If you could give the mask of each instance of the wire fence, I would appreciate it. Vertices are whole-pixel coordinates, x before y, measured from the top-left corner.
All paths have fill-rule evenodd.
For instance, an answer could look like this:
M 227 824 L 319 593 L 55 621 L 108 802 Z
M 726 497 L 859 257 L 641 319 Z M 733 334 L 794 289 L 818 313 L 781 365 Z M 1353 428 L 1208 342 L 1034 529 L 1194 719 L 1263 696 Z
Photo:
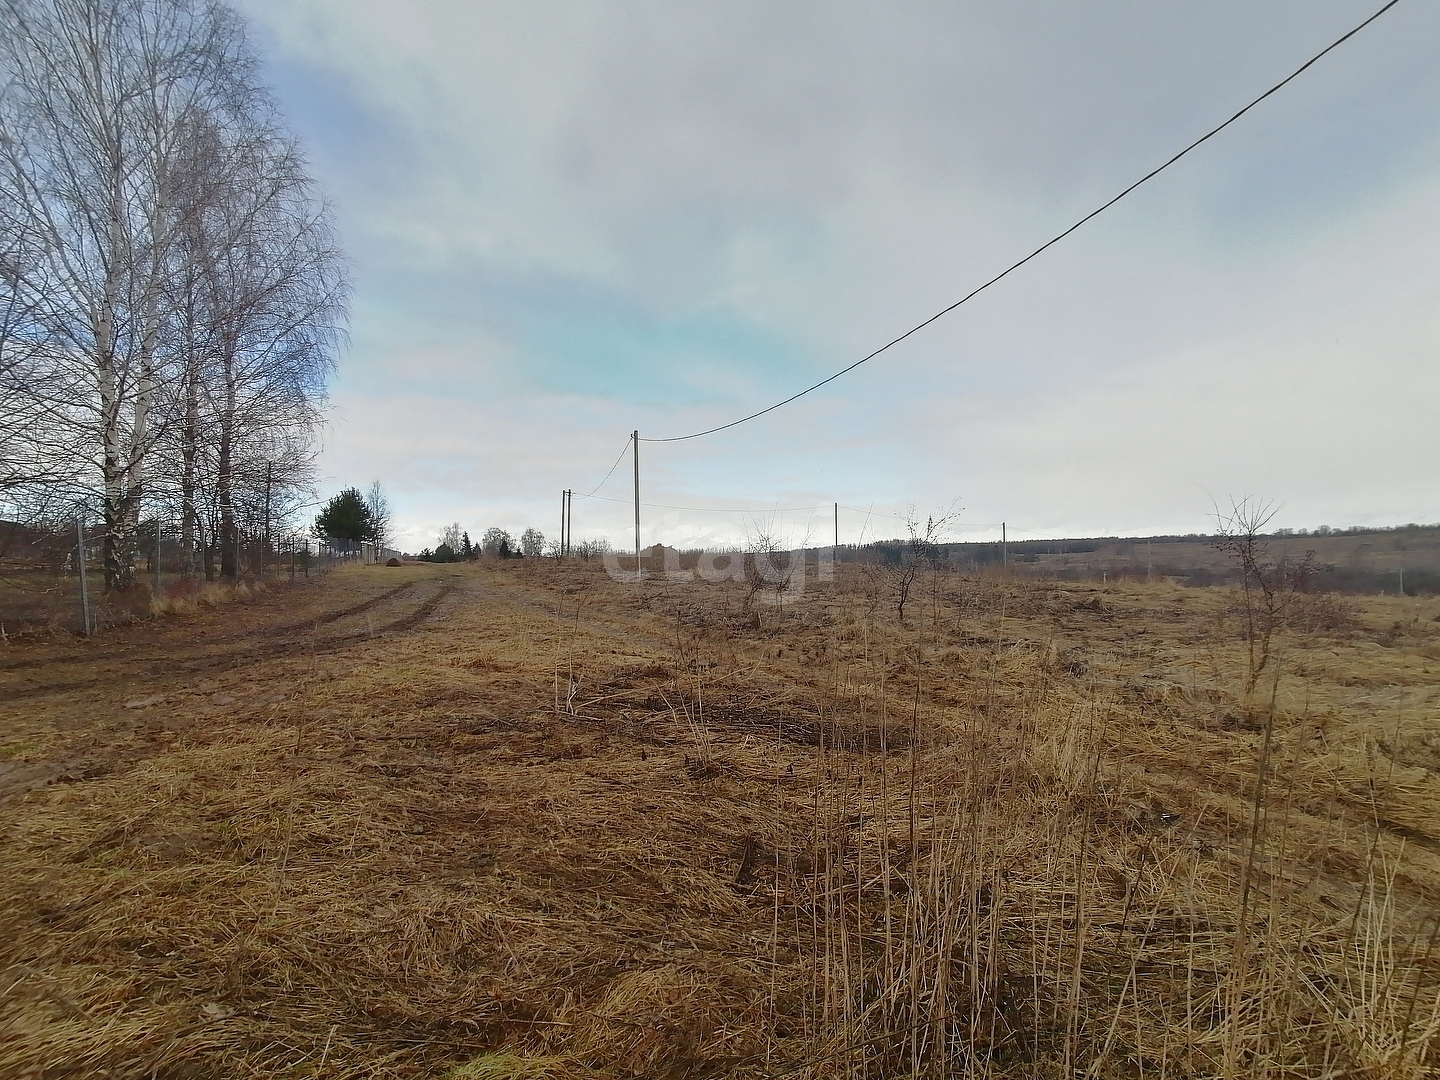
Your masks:
M 177 526 L 152 519 L 141 524 L 131 565 L 134 585 L 122 590 L 107 590 L 106 526 L 78 518 L 39 525 L 0 523 L 0 638 L 51 631 L 81 634 L 165 612 L 215 602 L 230 592 L 303 582 L 321 576 L 339 563 L 375 558 L 370 545 L 318 541 L 295 532 L 269 536 L 240 529 L 223 545 L 202 543 L 197 535 L 185 536 Z

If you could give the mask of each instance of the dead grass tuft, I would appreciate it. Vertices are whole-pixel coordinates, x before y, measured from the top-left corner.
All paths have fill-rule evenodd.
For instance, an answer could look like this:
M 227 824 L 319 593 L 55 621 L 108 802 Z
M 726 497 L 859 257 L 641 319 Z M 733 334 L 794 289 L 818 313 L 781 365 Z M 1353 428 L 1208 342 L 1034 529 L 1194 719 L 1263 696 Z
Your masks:
M 53 783 L 8 789 L 0 902 L 0 1075 L 447 1077 L 750 1076 L 1439 1077 L 1440 792 L 1429 751 L 1440 702 L 1432 613 L 1358 601 L 1340 618 L 1293 623 L 1279 635 L 1262 712 L 1246 707 L 1244 650 L 1226 592 L 1129 583 L 1104 589 L 942 574 L 914 596 L 902 627 L 852 579 L 808 591 L 747 629 L 743 590 L 673 584 L 625 590 L 590 568 L 547 565 L 344 570 L 314 593 L 254 594 L 244 606 L 176 609 L 169 633 L 103 652 L 38 642 L 1 673 L 27 705 L 5 710 L 0 744 L 26 750 L 0 767 L 53 768 Z M 117 696 L 112 671 L 132 674 Z

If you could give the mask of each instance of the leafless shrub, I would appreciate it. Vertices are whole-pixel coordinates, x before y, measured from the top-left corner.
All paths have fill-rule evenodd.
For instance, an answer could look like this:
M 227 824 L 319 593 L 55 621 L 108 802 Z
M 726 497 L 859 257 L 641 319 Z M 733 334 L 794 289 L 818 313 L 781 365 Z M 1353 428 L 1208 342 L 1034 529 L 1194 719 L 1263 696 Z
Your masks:
M 1273 556 L 1263 531 L 1279 509 L 1271 502 L 1247 496 L 1237 502 L 1232 500 L 1229 511 L 1216 510 L 1218 540 L 1216 546 L 1230 555 L 1241 572 L 1242 616 L 1247 646 L 1247 666 L 1244 697 L 1249 704 L 1259 681 L 1271 663 L 1275 633 L 1282 628 L 1295 610 L 1306 581 L 1316 572 L 1315 553 L 1309 550 L 1300 560 Z
M 798 545 L 780 531 L 773 518 L 753 519 L 748 529 L 744 551 L 744 577 L 746 592 L 742 607 L 748 612 L 756 600 L 768 591 L 771 595 L 771 603 L 782 609 L 788 594 L 803 588 L 804 550 L 810 539 L 808 532 Z
M 598 539 L 584 539 L 574 544 L 572 549 L 583 562 L 588 562 L 593 559 L 602 557 L 613 550 L 612 546 L 607 539 L 600 538 Z
M 925 570 L 935 571 L 946 528 L 959 512 L 959 508 L 952 502 L 951 507 L 927 516 L 922 525 L 913 503 L 909 506 L 906 518 L 908 537 L 899 551 L 898 559 L 889 565 L 888 570 L 898 618 L 903 625 L 905 618 L 905 609 L 911 598 L 916 581 Z

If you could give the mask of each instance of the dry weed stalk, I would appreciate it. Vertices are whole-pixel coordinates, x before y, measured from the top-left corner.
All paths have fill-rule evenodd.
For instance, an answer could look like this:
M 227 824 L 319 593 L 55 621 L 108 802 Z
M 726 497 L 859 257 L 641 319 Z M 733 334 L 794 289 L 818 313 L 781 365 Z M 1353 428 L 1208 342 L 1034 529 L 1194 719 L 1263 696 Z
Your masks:
M 1439 984 L 1427 964 L 1436 934 L 1412 939 L 1397 905 L 1394 866 L 1378 862 L 1362 874 L 1348 942 L 1292 882 L 1316 879 L 1303 848 L 1292 847 L 1294 775 L 1289 778 L 1279 838 L 1272 836 L 1271 788 L 1278 677 L 1274 677 L 1268 715 L 1258 742 L 1247 827 L 1237 829 L 1238 883 L 1176 832 L 1179 815 L 1151 810 L 1139 842 L 1114 835 L 1116 805 L 1133 799 L 1124 745 L 1115 743 L 1108 719 L 1115 710 L 1091 682 L 1084 697 L 1037 679 L 1012 711 L 994 709 L 995 679 L 987 680 L 987 701 L 956 726 L 930 714 L 922 735 L 916 696 L 910 752 L 903 763 L 862 758 L 855 779 L 828 761 L 823 798 L 816 789 L 814 831 L 831 857 L 811 896 L 817 1007 L 829 1034 L 808 1073 L 850 1077 L 888 1076 L 1105 1075 L 1155 1071 L 1159 1075 L 1335 1075 L 1335 1068 L 1417 1078 L 1434 1075 Z M 901 851 L 898 891 L 890 869 L 897 824 Z M 1257 641 L 1258 670 L 1274 646 Z M 991 656 L 991 677 L 1005 663 L 998 651 Z M 856 694 L 852 713 L 864 717 L 864 698 Z
M 1247 653 L 1244 699 L 1248 709 L 1252 706 L 1254 692 L 1270 664 L 1277 631 L 1285 626 L 1307 581 L 1315 573 L 1315 552 L 1309 551 L 1297 562 L 1272 555 L 1263 531 L 1279 509 L 1273 503 L 1248 496 L 1232 503 L 1229 512 L 1216 511 L 1218 547 L 1230 555 L 1240 571 Z
M 171 1074 L 510 1077 L 670 1076 L 1023 1078 L 1376 1077 L 1436 1080 L 1440 982 L 1434 963 L 1440 861 L 1426 845 L 1440 808 L 1426 770 L 1402 763 L 1403 731 L 1350 706 L 1356 690 L 1312 675 L 1303 708 L 1288 679 L 1272 682 L 1265 726 L 1229 719 L 1247 668 L 1243 642 L 1215 636 L 1203 657 L 1193 643 L 1228 596 L 1159 584 L 1080 595 L 1053 583 L 938 573 L 929 584 L 940 615 L 904 626 L 888 611 L 869 612 L 852 579 L 791 602 L 783 630 L 748 636 L 731 618 L 746 585 L 667 592 L 662 611 L 578 564 L 536 581 L 476 567 L 438 633 L 398 633 L 376 594 L 335 615 L 307 617 L 311 652 L 288 646 L 247 672 L 228 653 L 201 656 L 234 704 L 177 679 L 172 704 L 135 710 L 175 729 L 110 733 L 136 755 L 108 776 L 39 788 L 17 803 L 3 846 L 0 1074 Z M 594 590 L 582 621 L 554 601 L 581 586 Z M 561 703 L 560 671 L 583 675 L 586 700 Z M 1400 654 L 1357 643 L 1372 673 Z M 74 690 L 43 700 L 60 717 Z M 1293 656 L 1299 630 L 1275 628 Z

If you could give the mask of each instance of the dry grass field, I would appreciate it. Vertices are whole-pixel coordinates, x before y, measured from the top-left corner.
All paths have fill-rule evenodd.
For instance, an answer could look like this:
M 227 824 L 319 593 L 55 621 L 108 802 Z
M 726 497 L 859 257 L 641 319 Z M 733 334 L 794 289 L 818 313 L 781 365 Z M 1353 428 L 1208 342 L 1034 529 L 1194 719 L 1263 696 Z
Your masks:
M 597 565 L 514 564 L 361 568 L 81 639 L 66 635 L 13 638 L 0 648 L 0 1076 L 9 1077 L 1172 1077 L 1440 1077 L 1440 599 L 1302 597 L 1253 696 L 1244 695 L 1246 642 L 1236 590 L 938 574 L 922 580 L 901 624 L 882 589 L 855 568 L 778 606 L 747 607 L 740 583 L 612 582 Z

